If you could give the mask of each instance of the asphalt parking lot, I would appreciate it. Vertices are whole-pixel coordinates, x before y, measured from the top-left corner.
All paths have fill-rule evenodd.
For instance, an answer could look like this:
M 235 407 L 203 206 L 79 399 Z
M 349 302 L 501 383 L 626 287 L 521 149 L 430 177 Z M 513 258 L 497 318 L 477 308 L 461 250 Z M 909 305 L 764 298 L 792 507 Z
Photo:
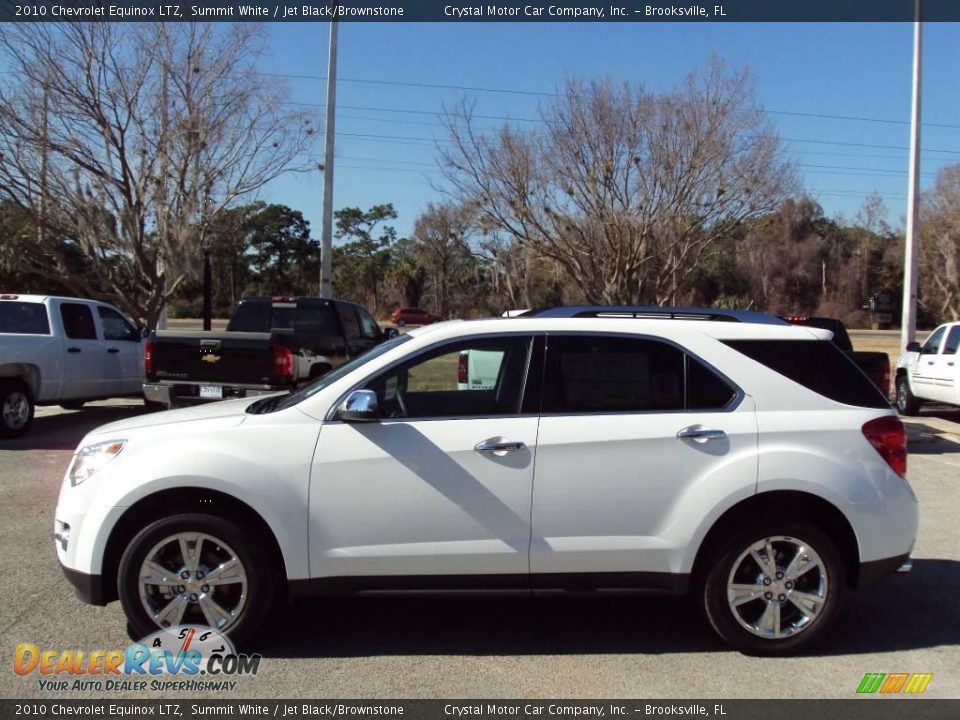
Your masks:
M 890 577 L 875 587 L 849 595 L 843 616 L 829 640 L 807 656 L 783 659 L 750 659 L 724 647 L 691 602 L 660 598 L 577 599 L 343 599 L 302 602 L 274 622 L 259 651 L 264 655 L 258 676 L 239 679 L 235 692 L 217 697 L 307 698 L 537 698 L 702 698 L 850 697 L 866 672 L 933 672 L 925 697 L 960 698 L 960 410 L 928 410 L 909 422 L 911 440 L 909 478 L 921 502 L 921 523 L 913 574 Z M 94 403 L 80 412 L 42 407 L 28 436 L 0 444 L 0 589 L 0 693 L 1 697 L 98 697 L 105 693 L 50 693 L 39 688 L 36 674 L 22 678 L 13 672 L 14 647 L 30 641 L 44 649 L 123 650 L 130 643 L 118 603 L 99 609 L 79 603 L 58 567 L 51 537 L 54 511 L 61 478 L 77 441 L 93 427 L 145 411 L 136 400 Z M 150 693 L 119 693 L 110 697 L 152 697 Z

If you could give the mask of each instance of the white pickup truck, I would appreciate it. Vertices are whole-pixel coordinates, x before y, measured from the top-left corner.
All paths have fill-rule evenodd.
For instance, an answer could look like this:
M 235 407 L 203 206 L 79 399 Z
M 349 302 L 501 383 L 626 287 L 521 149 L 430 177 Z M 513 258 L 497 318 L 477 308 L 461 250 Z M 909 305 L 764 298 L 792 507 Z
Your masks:
M 117 309 L 105 303 L 82 299 L 32 295 L 1 294 L 0 299 L 0 437 L 17 437 L 25 433 L 32 422 L 35 405 L 60 405 L 67 408 L 77 408 L 87 401 L 112 397 L 141 395 L 144 373 L 140 330 Z
M 902 415 L 916 415 L 922 403 L 926 401 L 960 405 L 960 321 L 939 326 L 930 334 L 922 345 L 916 342 L 910 343 L 898 361 L 895 382 L 897 408 Z

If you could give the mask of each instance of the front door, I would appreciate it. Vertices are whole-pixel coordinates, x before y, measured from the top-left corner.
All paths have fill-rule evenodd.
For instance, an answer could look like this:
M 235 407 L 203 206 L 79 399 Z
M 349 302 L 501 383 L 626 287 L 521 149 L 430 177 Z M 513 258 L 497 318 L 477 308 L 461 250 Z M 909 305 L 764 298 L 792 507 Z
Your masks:
M 97 305 L 97 311 L 105 344 L 105 358 L 106 368 L 103 394 L 109 396 L 140 394 L 144 380 L 143 347 L 138 330 L 116 310 L 107 306 Z
M 424 351 L 414 358 L 368 379 L 363 387 L 377 392 L 382 421 L 369 423 L 324 422 L 315 453 L 310 488 L 310 561 L 312 577 L 404 578 L 405 586 L 415 587 L 420 577 L 428 585 L 443 584 L 444 576 L 483 575 L 487 585 L 491 575 L 501 575 L 508 586 L 521 587 L 527 582 L 533 461 L 537 440 L 537 416 L 523 408 L 524 386 L 533 343 L 529 335 L 460 340 Z M 496 386 L 485 390 L 459 389 L 460 353 L 481 352 L 500 355 Z

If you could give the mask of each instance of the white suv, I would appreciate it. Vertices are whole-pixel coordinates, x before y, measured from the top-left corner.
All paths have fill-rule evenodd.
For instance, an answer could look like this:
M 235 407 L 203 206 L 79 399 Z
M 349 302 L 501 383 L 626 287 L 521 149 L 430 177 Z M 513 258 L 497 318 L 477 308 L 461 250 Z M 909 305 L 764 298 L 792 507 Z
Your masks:
M 762 654 L 792 653 L 823 635 L 837 615 L 844 591 L 908 566 L 917 528 L 917 502 L 906 480 L 906 436 L 902 425 L 873 384 L 832 344 L 826 331 L 790 326 L 754 313 L 652 313 L 630 309 L 564 308 L 516 318 L 447 322 L 412 331 L 378 346 L 296 394 L 230 401 L 130 419 L 99 428 L 83 439 L 65 476 L 57 509 L 55 534 L 59 559 L 82 600 L 99 605 L 119 597 L 135 635 L 188 622 L 208 625 L 246 639 L 264 623 L 278 599 L 315 594 L 395 590 L 545 593 L 605 591 L 695 593 L 719 635 L 741 651 Z M 488 390 L 459 389 L 460 354 L 473 350 L 500 357 L 496 381 Z

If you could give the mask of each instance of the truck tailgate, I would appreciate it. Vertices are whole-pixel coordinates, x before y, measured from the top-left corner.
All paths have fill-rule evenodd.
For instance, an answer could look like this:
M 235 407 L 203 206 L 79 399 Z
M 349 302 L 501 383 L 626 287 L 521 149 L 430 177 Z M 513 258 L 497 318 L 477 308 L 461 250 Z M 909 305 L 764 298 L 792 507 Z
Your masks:
M 156 333 L 154 344 L 154 375 L 157 380 L 196 382 L 207 382 L 213 384 L 242 384 L 265 385 L 273 382 L 273 339 L 270 333 L 161 331 Z

